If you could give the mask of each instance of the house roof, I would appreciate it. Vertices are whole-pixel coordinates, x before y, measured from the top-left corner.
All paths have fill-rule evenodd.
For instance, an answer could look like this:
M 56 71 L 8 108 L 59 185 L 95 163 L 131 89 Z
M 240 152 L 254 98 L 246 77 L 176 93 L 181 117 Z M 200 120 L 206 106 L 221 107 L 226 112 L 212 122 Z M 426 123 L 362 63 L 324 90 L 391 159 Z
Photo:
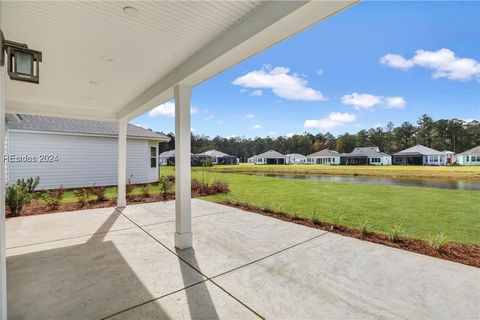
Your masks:
M 228 157 L 235 157 L 217 150 L 209 150 L 199 154 L 200 155 L 205 155 L 217 158 Z
M 403 155 L 407 156 L 412 155 L 444 155 L 444 153 L 427 147 L 422 145 L 416 145 L 416 146 L 403 150 L 394 154 L 395 156 L 399 156 Z
M 159 157 L 162 158 L 166 158 L 175 157 L 175 150 L 167 150 L 169 151 L 165 151 L 161 153 L 160 153 Z
M 449 154 L 455 154 L 453 151 L 445 150 L 441 152 L 444 152 L 442 153 Z
M 480 154 L 480 145 L 478 146 L 477 146 L 473 148 L 463 152 L 458 155 L 473 154 Z
M 14 130 L 39 131 L 46 132 L 83 134 L 86 135 L 97 135 L 114 136 L 118 135 L 118 124 L 115 122 L 109 122 L 90 120 L 80 120 L 76 119 L 29 115 L 20 114 L 21 122 L 13 122 L 9 123 L 9 129 Z M 159 133 L 137 126 L 128 123 L 127 135 L 129 137 L 141 138 L 162 141 L 170 141 L 169 137 Z
M 335 156 L 341 156 L 339 155 L 341 154 L 334 150 L 324 149 L 319 151 L 318 151 L 307 156 L 310 157 L 314 157 Z
M 380 151 L 379 147 L 373 146 L 375 147 L 357 147 L 350 153 L 342 154 L 342 156 L 361 157 L 381 157 L 385 156 L 387 157 L 391 155 L 389 155 Z
M 255 156 L 253 157 L 260 158 L 285 158 L 286 156 L 274 150 L 270 150 L 268 151 L 263 153 Z

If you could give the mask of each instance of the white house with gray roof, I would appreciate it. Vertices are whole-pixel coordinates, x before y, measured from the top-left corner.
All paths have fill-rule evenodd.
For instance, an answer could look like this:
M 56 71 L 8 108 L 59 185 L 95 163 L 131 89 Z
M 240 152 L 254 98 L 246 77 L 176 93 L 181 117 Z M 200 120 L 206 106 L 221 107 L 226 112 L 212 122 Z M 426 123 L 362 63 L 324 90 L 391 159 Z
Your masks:
M 372 147 L 356 147 L 351 153 L 347 153 L 341 154 L 340 158 L 341 164 L 350 165 L 374 165 L 378 166 L 385 165 L 392 165 L 392 157 L 389 155 L 380 151 L 379 147 L 374 146 Z
M 392 155 L 393 160 L 393 164 L 398 165 L 447 165 L 447 155 L 444 153 L 427 147 L 422 145 L 416 145 L 416 146 L 403 150 Z
M 334 150 L 325 149 L 314 153 L 307 156 L 307 163 L 311 164 L 330 165 L 339 165 L 340 163 L 340 153 Z
M 456 161 L 458 165 L 480 166 L 480 146 L 478 146 L 461 153 L 456 156 Z
M 217 164 L 234 165 L 239 164 L 239 158 L 235 156 L 230 155 L 217 150 L 209 150 L 199 154 L 197 155 L 207 156 L 211 157 L 212 161 L 212 164 L 217 165 Z
M 248 163 L 261 164 L 285 164 L 286 162 L 286 156 L 274 150 L 270 150 L 261 154 L 257 155 L 256 155 L 248 159 Z
M 17 115 L 16 121 L 7 121 L 7 134 L 6 179 L 7 183 L 12 184 L 18 179 L 39 176 L 40 180 L 39 189 L 52 189 L 61 186 L 68 188 L 85 187 L 94 185 L 101 186 L 117 185 L 118 175 L 117 171 L 118 133 L 118 123 L 87 120 L 81 120 L 41 116 L 25 115 Z M 129 124 L 127 130 L 127 162 L 126 173 L 133 183 L 149 183 L 158 181 L 159 175 L 157 155 L 159 143 L 169 141 L 169 137 L 134 125 Z

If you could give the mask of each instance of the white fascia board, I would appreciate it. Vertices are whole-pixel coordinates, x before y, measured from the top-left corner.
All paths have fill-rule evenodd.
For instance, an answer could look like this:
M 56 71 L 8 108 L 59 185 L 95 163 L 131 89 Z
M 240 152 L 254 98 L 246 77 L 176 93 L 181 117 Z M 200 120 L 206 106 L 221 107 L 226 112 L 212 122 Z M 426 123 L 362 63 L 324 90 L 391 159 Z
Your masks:
M 112 138 L 116 138 L 119 136 L 115 135 L 111 135 L 93 134 L 85 133 L 63 132 L 44 131 L 34 130 L 11 129 L 8 129 L 9 132 L 25 133 L 32 134 L 39 134 L 58 135 L 81 136 L 97 137 Z M 170 138 L 161 138 L 149 137 L 135 136 L 127 135 L 127 139 L 147 140 L 151 141 L 155 141 L 166 142 L 170 141 Z
M 96 109 L 87 109 L 80 107 L 76 108 L 54 105 L 48 105 L 32 102 L 27 102 L 11 100 L 6 100 L 6 112 L 11 113 L 26 114 L 44 116 L 50 116 L 54 115 L 57 117 L 90 120 L 107 121 L 114 122 L 118 121 L 116 112 L 112 112 Z
M 350 7 L 360 1 L 268 1 L 249 14 L 236 24 L 227 30 L 215 40 L 197 52 L 170 72 L 167 76 L 159 80 L 121 109 L 118 113 L 118 119 L 125 120 L 130 120 L 173 98 L 173 86 L 180 83 L 185 84 L 192 87 L 229 68 L 234 65 L 311 26 Z

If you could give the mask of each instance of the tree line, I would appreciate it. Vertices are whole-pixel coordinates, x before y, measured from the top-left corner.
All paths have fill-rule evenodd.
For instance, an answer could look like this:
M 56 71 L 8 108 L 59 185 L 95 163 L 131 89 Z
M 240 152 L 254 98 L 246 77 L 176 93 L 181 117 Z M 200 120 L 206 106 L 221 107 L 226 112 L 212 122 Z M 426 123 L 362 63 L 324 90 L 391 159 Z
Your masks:
M 238 157 L 243 161 L 252 156 L 272 149 L 284 154 L 295 153 L 307 155 L 323 149 L 335 150 L 341 153 L 351 152 L 355 147 L 378 146 L 381 151 L 391 154 L 419 144 L 441 151 L 447 150 L 459 153 L 480 145 L 480 122 L 475 120 L 471 121 L 456 119 L 442 119 L 434 121 L 430 116 L 423 114 L 415 124 L 404 122 L 396 128 L 391 121 L 384 127 L 359 130 L 356 134 L 345 133 L 335 137 L 332 133 L 316 134 L 307 133 L 290 136 L 244 138 L 246 137 L 234 137 L 228 138 L 217 136 L 213 138 L 203 135 L 192 134 L 192 153 L 199 153 L 214 149 Z M 169 143 L 160 143 L 160 152 L 175 149 L 175 138 L 173 133 L 166 134 L 172 139 Z

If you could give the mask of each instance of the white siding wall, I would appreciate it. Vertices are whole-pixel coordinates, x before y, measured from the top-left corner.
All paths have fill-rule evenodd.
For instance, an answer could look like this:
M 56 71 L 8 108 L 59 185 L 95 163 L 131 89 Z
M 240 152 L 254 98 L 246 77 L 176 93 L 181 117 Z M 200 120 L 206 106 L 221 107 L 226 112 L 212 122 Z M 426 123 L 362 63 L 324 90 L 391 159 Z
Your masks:
M 40 176 L 40 189 L 56 188 L 62 185 L 67 188 L 90 186 L 94 184 L 99 185 L 117 185 L 117 139 L 110 137 L 99 137 L 89 136 L 15 132 L 9 131 L 9 155 L 26 155 L 37 156 L 41 154 L 58 154 L 58 162 L 8 162 L 9 173 L 8 182 L 13 184 L 19 178 L 24 178 Z M 148 141 L 139 139 L 127 139 L 127 180 L 130 176 L 133 183 L 146 183 L 158 180 L 158 169 L 155 175 L 150 167 L 150 150 Z

